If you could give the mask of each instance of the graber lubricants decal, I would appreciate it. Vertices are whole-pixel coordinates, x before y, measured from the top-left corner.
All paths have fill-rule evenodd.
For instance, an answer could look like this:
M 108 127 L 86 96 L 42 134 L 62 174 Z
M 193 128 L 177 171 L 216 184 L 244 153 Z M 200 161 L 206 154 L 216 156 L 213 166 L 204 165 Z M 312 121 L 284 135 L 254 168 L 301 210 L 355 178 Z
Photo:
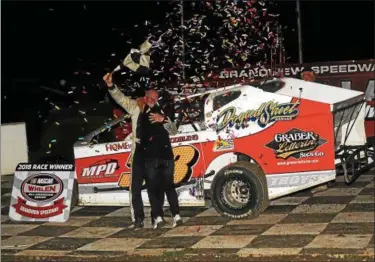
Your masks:
M 264 128 L 269 124 L 273 122 L 279 121 L 292 120 L 297 117 L 299 112 L 298 107 L 301 101 L 297 100 L 296 101 L 287 103 L 279 103 L 272 101 L 266 102 L 261 104 L 259 108 L 245 111 L 238 114 L 236 112 L 236 107 L 230 107 L 224 110 L 218 115 L 217 120 L 217 131 L 220 131 L 227 127 L 234 127 L 237 129 L 246 128 L 248 122 L 256 122 L 260 127 Z
M 280 158 L 285 160 L 291 157 L 296 159 L 308 157 L 323 156 L 323 152 L 314 151 L 320 146 L 327 142 L 327 141 L 319 137 L 319 135 L 311 131 L 305 131 L 295 128 L 283 134 L 279 133 L 274 136 L 274 140 L 267 144 L 266 147 L 273 149 L 276 156 L 276 158 Z

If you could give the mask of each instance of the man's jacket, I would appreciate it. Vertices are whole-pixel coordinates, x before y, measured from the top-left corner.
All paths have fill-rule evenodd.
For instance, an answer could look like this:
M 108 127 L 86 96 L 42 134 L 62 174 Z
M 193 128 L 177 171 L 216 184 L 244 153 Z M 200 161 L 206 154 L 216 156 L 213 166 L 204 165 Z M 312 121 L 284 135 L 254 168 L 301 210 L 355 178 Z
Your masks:
M 131 116 L 132 124 L 132 145 L 131 152 L 133 156 L 136 146 L 137 139 L 141 139 L 136 137 L 137 132 L 137 123 L 140 112 L 143 110 L 145 103 L 143 98 L 133 99 L 129 97 L 124 95 L 119 88 L 115 84 L 109 88 L 109 92 L 114 100 L 127 111 L 127 113 Z M 164 128 L 168 131 L 171 136 L 177 134 L 177 128 L 175 124 L 167 117 L 167 121 L 164 125 Z

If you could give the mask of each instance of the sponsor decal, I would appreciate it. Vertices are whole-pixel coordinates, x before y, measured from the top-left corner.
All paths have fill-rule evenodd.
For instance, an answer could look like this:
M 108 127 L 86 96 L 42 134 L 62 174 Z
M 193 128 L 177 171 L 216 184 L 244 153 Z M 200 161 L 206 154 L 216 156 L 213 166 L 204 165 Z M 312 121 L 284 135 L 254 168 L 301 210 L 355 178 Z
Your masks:
M 315 164 L 319 163 L 319 159 L 299 159 L 301 160 L 286 161 L 278 162 L 277 165 L 280 166 L 286 166 L 300 164 Z M 320 155 L 322 156 L 325 154 L 322 152 L 320 152 Z
M 188 135 L 186 136 L 174 137 L 170 138 L 170 142 L 173 143 L 185 142 L 198 140 L 199 139 L 198 135 Z
M 51 201 L 55 199 L 60 196 L 63 190 L 63 184 L 60 178 L 52 174 L 44 173 L 40 173 L 42 174 L 37 174 L 30 176 L 22 182 L 21 187 L 21 193 L 23 197 L 27 200 L 35 202 L 42 202 Z
M 227 139 L 229 140 L 225 140 L 220 138 L 214 142 L 213 150 L 214 152 L 225 151 L 234 149 L 234 144 L 233 140 Z
M 263 128 L 272 123 L 277 121 L 281 121 L 292 120 L 296 118 L 299 113 L 298 107 L 301 101 L 297 100 L 293 102 L 279 104 L 279 103 L 272 101 L 262 103 L 258 109 L 254 109 L 248 110 L 237 115 L 235 107 L 230 107 L 224 110 L 218 115 L 217 120 L 217 131 L 220 131 L 227 127 L 234 127 L 237 129 L 245 128 L 248 126 L 248 122 L 256 122 L 259 126 Z
M 294 128 L 283 134 L 278 133 L 274 136 L 274 140 L 267 144 L 266 147 L 273 149 L 277 158 L 281 158 L 285 160 L 291 157 L 297 159 L 302 158 L 319 156 L 319 157 L 325 154 L 322 152 L 312 152 L 320 146 L 326 143 L 327 141 L 319 137 L 319 135 L 311 131 L 307 132 L 296 128 Z
M 120 143 L 111 144 L 107 144 L 105 145 L 106 149 L 107 152 L 123 150 L 131 149 L 131 144 L 127 142 L 118 142 Z
M 68 220 L 70 213 L 66 208 L 69 208 L 72 196 L 67 189 L 72 188 L 75 178 L 74 165 L 72 164 L 19 163 L 14 174 L 14 179 L 9 211 L 9 217 L 14 221 L 28 221 L 32 222 L 41 221 L 47 221 L 64 222 Z
M 81 175 L 83 177 L 92 177 L 97 178 L 106 177 L 110 176 L 115 173 L 115 171 L 119 169 L 120 167 L 118 163 L 118 160 L 114 159 L 104 159 L 106 160 L 101 160 L 86 168 L 83 168 Z
M 230 170 L 226 170 L 224 173 L 224 175 L 235 174 L 243 174 L 243 170 L 235 169 L 228 169 Z
M 284 175 L 270 175 L 266 176 L 267 178 L 267 184 L 269 188 L 287 187 L 291 187 L 300 186 L 306 184 L 315 183 L 318 181 L 325 180 L 329 178 L 330 177 L 334 176 L 334 171 L 330 172 L 320 172 L 304 174 L 305 173 L 296 173 Z
M 64 203 L 64 198 L 58 199 L 60 200 L 55 201 L 53 205 L 45 206 L 31 206 L 26 204 L 26 200 L 25 200 L 18 196 L 17 203 L 11 206 L 15 208 L 16 213 L 17 213 L 25 217 L 36 218 L 40 218 L 38 219 L 53 217 L 62 214 L 64 209 L 67 207 Z

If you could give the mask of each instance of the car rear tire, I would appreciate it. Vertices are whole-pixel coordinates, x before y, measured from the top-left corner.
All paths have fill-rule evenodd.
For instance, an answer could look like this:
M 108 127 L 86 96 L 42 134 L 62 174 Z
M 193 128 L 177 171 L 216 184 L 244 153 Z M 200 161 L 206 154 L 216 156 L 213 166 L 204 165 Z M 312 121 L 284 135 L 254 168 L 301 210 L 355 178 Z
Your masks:
M 215 177 L 211 185 L 212 200 L 212 204 L 216 211 L 223 216 L 225 216 L 236 219 L 250 218 L 254 218 L 260 215 L 269 205 L 268 191 L 266 178 L 263 172 L 259 166 L 253 163 L 241 161 L 232 164 L 221 169 Z

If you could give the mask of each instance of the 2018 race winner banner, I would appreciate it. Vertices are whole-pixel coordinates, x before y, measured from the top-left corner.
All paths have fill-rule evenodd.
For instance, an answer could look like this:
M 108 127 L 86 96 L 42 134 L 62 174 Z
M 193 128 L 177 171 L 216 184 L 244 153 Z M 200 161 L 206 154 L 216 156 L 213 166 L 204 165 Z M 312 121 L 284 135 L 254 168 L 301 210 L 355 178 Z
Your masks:
M 74 165 L 70 164 L 45 164 L 19 163 L 15 172 L 9 214 L 10 219 L 16 221 L 33 221 L 38 222 L 43 221 L 64 222 L 68 220 L 70 213 L 71 202 L 73 191 L 75 173 Z

